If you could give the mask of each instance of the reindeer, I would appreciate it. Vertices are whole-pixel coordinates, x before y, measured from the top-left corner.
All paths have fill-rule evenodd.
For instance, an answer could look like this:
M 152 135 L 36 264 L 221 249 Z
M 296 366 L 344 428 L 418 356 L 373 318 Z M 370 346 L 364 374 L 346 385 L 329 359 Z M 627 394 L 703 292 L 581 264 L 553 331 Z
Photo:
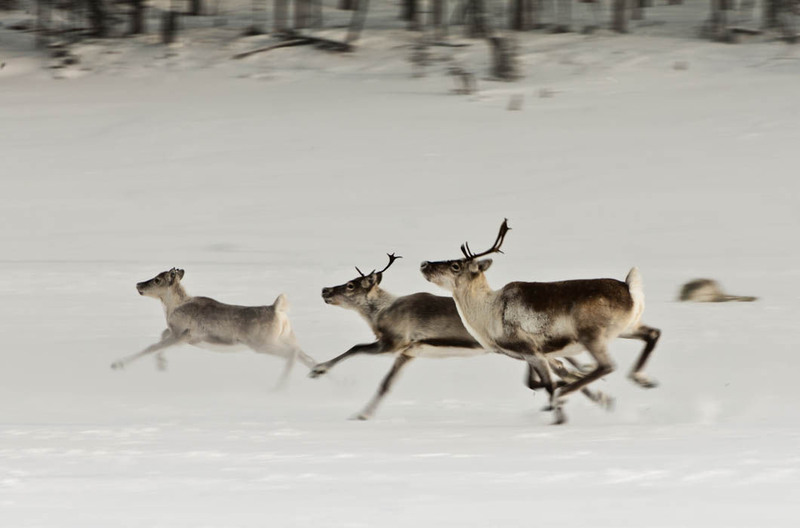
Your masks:
M 356 267 L 359 277 L 339 286 L 322 288 L 322 298 L 328 304 L 337 305 L 356 311 L 365 319 L 377 338 L 373 343 L 355 345 L 343 354 L 312 368 L 309 376 L 316 378 L 324 374 L 341 361 L 358 354 L 396 354 L 394 364 L 383 380 L 377 392 L 356 418 L 362 420 L 371 418 L 384 397 L 388 393 L 401 369 L 416 357 L 465 357 L 487 353 L 461 323 L 453 298 L 420 293 L 397 297 L 380 288 L 383 274 L 399 257 L 388 253 L 389 263 L 381 270 L 364 274 Z M 583 392 L 592 400 L 609 408 L 614 400 L 601 392 L 593 393 L 587 389 Z M 555 360 L 551 364 L 555 372 L 564 379 L 574 380 L 577 375 Z M 527 384 L 532 390 L 542 387 L 541 381 L 535 371 L 529 368 Z
M 751 296 L 742 296 L 726 294 L 718 282 L 711 279 L 695 279 L 684 284 L 681 289 L 679 296 L 679 301 L 710 302 L 727 302 L 731 301 L 740 302 L 752 302 L 757 300 L 757 297 Z
M 162 355 L 166 348 L 185 343 L 200 347 L 228 351 L 244 347 L 259 353 L 271 354 L 285 359 L 284 369 L 279 379 L 278 386 L 282 386 L 287 380 L 294 362 L 298 359 L 309 368 L 315 364 L 314 360 L 301 350 L 298 345 L 287 314 L 288 300 L 284 294 L 279 295 L 272 306 L 240 306 L 224 304 L 208 297 L 194 297 L 187 294 L 181 283 L 185 270 L 172 268 L 147 281 L 137 283 L 136 288 L 140 295 L 156 298 L 162 302 L 168 327 L 163 333 L 160 341 L 135 354 L 123 358 L 110 365 L 114 369 L 121 369 L 133 361 L 149 354 L 158 353 L 159 368 L 163 368 L 166 363 Z
M 423 261 L 419 267 L 425 278 L 452 293 L 460 316 L 471 335 L 486 349 L 527 361 L 532 369 L 536 371 L 550 394 L 556 424 L 567 421 L 562 407 L 565 396 L 586 386 L 615 370 L 607 351 L 608 343 L 617 337 L 645 341 L 645 346 L 629 375 L 634 382 L 645 388 L 655 387 L 657 383 L 641 373 L 660 336 L 660 330 L 643 325 L 640 321 L 644 308 L 644 295 L 641 276 L 636 268 L 631 269 L 624 283 L 614 279 L 575 280 L 545 283 L 513 282 L 496 291 L 490 288 L 484 273 L 492 263 L 491 259 L 477 260 L 482 256 L 499 252 L 509 227 L 505 220 L 493 245 L 488 251 L 472 253 L 467 242 L 460 247 L 465 258 L 435 262 Z M 594 370 L 566 383 L 554 383 L 547 359 L 554 356 L 574 354 L 586 349 L 596 362 Z

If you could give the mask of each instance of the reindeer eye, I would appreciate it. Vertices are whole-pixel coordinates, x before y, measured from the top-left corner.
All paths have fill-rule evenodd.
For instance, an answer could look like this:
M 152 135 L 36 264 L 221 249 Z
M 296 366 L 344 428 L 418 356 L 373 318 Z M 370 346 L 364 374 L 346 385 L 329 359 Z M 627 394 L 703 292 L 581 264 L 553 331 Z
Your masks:
M 161 281 L 161 279 L 159 278 L 155 278 L 154 282 L 156 285 L 160 285 Z
M 452 263 L 451 266 L 452 271 L 456 272 L 460 271 L 461 267 L 459 263 Z
M 355 287 L 353 283 L 349 283 L 346 285 L 346 289 L 349 291 L 355 290 L 354 289 Z

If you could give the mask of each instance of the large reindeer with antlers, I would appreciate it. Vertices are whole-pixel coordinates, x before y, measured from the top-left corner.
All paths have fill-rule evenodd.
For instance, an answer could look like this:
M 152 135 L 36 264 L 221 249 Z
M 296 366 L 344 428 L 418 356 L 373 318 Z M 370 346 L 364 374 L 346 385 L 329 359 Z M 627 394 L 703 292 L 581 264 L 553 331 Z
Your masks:
M 420 268 L 426 279 L 451 292 L 462 320 L 472 336 L 487 349 L 526 361 L 538 373 L 551 395 L 551 404 L 555 414 L 555 423 L 565 423 L 566 417 L 562 408 L 564 396 L 582 388 L 615 370 L 608 353 L 608 343 L 617 337 L 645 341 L 645 346 L 629 376 L 634 382 L 645 388 L 655 387 L 656 383 L 645 376 L 642 371 L 660 336 L 660 331 L 640 323 L 644 307 L 644 295 L 641 277 L 636 267 L 631 269 L 624 282 L 613 279 L 574 280 L 544 283 L 532 282 L 513 282 L 496 291 L 490 288 L 484 274 L 492 263 L 491 259 L 477 260 L 486 255 L 502 252 L 501 247 L 509 228 L 505 220 L 492 247 L 480 253 L 473 253 L 466 242 L 461 248 L 464 258 L 437 262 L 422 261 Z M 551 375 L 548 358 L 559 355 L 570 355 L 586 349 L 596 362 L 596 368 L 585 375 L 562 384 L 554 381 Z
M 339 286 L 322 288 L 322 297 L 327 304 L 338 305 L 358 312 L 367 322 L 377 338 L 373 343 L 355 345 L 342 354 L 326 362 L 317 364 L 310 372 L 311 377 L 319 377 L 343 360 L 358 354 L 397 354 L 393 365 L 383 380 L 376 394 L 356 417 L 363 420 L 370 418 L 392 386 L 403 367 L 416 357 L 464 357 L 486 353 L 485 349 L 471 336 L 462 323 L 452 298 L 423 293 L 397 297 L 379 287 L 384 273 L 400 257 L 389 253 L 389 262 L 383 269 L 365 274 L 356 266 L 359 277 Z M 613 399 L 600 392 L 592 392 L 587 389 L 583 392 L 592 400 L 606 407 L 611 407 Z M 556 373 L 564 379 L 574 380 L 576 374 L 554 359 L 551 366 Z M 530 368 L 526 384 L 532 389 L 543 387 L 540 377 Z

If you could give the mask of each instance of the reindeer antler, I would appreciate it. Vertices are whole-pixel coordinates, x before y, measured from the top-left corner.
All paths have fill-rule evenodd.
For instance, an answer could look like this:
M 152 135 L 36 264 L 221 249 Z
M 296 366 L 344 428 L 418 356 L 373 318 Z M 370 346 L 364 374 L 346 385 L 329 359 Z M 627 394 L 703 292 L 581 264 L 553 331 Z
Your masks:
M 395 253 L 390 254 L 386 253 L 389 258 L 389 262 L 386 267 L 381 270 L 377 273 L 382 273 L 388 269 L 392 265 L 394 261 L 403 257 L 401 256 L 396 256 Z M 377 270 L 373 269 L 369 274 L 365 275 L 357 266 L 355 268 L 362 278 L 364 277 L 375 274 Z
M 476 254 L 471 251 L 467 241 L 461 247 L 461 251 L 469 261 L 470 260 L 489 254 L 497 252 L 498 253 L 503 253 L 500 248 L 504 241 L 505 236 L 511 228 L 508 226 L 507 219 L 504 219 L 504 221 L 500 228 L 498 235 L 494 243 L 490 249 L 480 253 Z
M 377 273 L 382 273 L 388 269 L 393 263 L 396 260 L 402 258 L 402 256 L 396 256 L 394 252 L 390 254 L 386 253 L 389 258 L 389 263 L 379 272 Z

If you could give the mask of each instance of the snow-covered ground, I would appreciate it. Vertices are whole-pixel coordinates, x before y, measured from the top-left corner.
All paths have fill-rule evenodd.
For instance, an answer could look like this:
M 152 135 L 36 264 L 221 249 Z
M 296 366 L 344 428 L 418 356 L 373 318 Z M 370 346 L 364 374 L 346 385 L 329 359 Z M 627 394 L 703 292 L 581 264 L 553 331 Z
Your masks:
M 706 527 L 797 526 L 800 521 L 800 426 L 798 372 L 800 293 L 797 137 L 800 49 L 767 40 L 730 46 L 695 40 L 673 11 L 661 6 L 647 13 L 652 24 L 629 36 L 528 34 L 521 41 L 525 79 L 512 85 L 483 80 L 489 52 L 481 42 L 466 48 L 436 48 L 426 77 L 412 79 L 408 56 L 412 39 L 400 29 L 368 29 L 356 54 L 337 55 L 299 46 L 232 62 L 231 54 L 260 45 L 262 37 L 235 41 L 220 28 L 197 29 L 169 51 L 144 39 L 82 44 L 80 65 L 57 76 L 30 48 L 30 37 L 0 29 L 0 260 L 0 527 L 31 527 L 489 526 Z M 266 304 L 286 291 L 298 340 L 315 360 L 327 359 L 373 336 L 356 314 L 323 304 L 319 290 L 384 264 L 386 251 L 403 255 L 382 281 L 391 292 L 438 291 L 417 272 L 420 260 L 458 257 L 464 239 L 478 247 L 490 244 L 504 216 L 513 228 L 489 275 L 491 282 L 609 276 L 622 279 L 633 264 L 641 268 L 647 287 L 646 321 L 664 332 L 647 370 L 662 386 L 645 392 L 624 379 L 639 344 L 619 341 L 611 351 L 620 369 L 598 385 L 616 397 L 616 410 L 608 414 L 577 396 L 568 405 L 570 424 L 557 428 L 523 384 L 524 365 L 504 357 L 414 361 L 371 422 L 347 421 L 370 398 L 391 362 L 389 357 L 355 358 L 315 381 L 298 365 L 287 390 L 272 391 L 282 366 L 277 359 L 247 353 L 219 354 L 189 347 L 172 350 L 164 373 L 148 358 L 117 372 L 109 364 L 156 341 L 165 324 L 158 302 L 138 296 L 133 285 L 175 265 L 183 268 L 188 292 L 240 304 Z M 681 283 L 700 276 L 717 277 L 730 292 L 761 297 L 757 303 L 705 305 L 674 302 Z M 456 96 L 444 71 L 453 60 L 479 74 L 479 95 Z M 510 98 L 522 95 L 522 110 L 507 111 Z

